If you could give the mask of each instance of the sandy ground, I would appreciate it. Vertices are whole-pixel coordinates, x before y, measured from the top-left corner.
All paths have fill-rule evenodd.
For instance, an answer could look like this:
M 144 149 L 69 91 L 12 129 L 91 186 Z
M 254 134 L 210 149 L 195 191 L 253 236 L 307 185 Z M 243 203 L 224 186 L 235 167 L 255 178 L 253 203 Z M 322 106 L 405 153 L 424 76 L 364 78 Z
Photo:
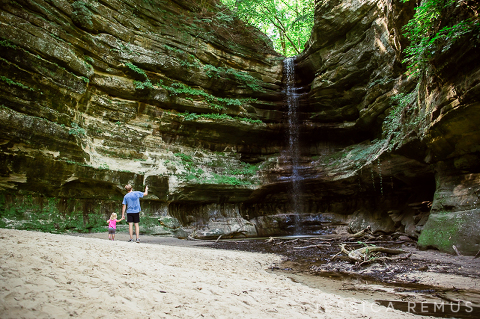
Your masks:
M 279 257 L 274 255 L 159 244 L 144 242 L 140 244 L 129 243 L 124 240 L 109 241 L 105 238 L 92 238 L 4 229 L 0 229 L 0 269 L 1 273 L 0 318 L 149 318 L 362 318 L 420 318 L 420 316 L 402 312 L 359 299 L 343 297 L 333 293 L 328 293 L 294 282 L 283 275 L 277 275 L 267 271 L 269 266 L 279 261 Z

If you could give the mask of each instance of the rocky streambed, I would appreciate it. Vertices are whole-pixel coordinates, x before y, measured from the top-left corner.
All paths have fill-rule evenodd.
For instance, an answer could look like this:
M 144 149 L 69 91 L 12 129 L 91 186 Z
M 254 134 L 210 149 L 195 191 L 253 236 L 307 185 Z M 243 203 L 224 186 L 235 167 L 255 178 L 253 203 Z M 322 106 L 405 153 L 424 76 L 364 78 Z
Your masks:
M 422 315 L 446 318 L 480 318 L 480 287 L 479 270 L 480 259 L 476 259 L 471 256 L 454 256 L 434 250 L 418 250 L 414 242 L 388 236 L 381 240 L 369 241 L 346 240 L 341 237 L 324 236 L 310 237 L 294 237 L 265 238 L 238 240 L 219 240 L 208 245 L 213 248 L 271 253 L 283 255 L 282 263 L 271 266 L 270 271 L 285 275 L 297 282 L 326 291 L 348 297 L 354 297 L 369 301 L 373 301 L 388 307 Z M 367 246 L 400 249 L 405 251 L 404 258 L 364 263 L 352 262 L 341 250 L 340 245 L 345 245 L 348 251 Z M 387 257 L 386 253 L 379 253 L 376 257 Z

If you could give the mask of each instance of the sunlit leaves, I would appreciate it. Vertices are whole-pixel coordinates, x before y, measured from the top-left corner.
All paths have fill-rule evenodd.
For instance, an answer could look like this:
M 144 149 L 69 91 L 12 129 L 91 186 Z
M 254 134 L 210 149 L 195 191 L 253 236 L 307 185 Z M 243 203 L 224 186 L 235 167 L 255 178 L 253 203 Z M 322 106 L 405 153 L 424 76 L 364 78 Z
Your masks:
M 305 48 L 305 45 L 309 38 L 313 24 L 314 0 L 222 0 L 238 17 L 244 21 L 257 27 L 269 37 L 272 41 L 276 50 L 286 56 L 290 56 L 298 54 Z

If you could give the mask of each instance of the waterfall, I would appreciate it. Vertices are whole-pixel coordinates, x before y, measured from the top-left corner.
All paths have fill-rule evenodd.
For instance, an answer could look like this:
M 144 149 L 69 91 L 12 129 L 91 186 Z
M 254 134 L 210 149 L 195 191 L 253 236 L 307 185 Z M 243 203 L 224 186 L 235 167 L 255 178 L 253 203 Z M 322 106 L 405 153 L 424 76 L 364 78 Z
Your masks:
M 295 57 L 289 57 L 284 60 L 284 74 L 286 87 L 285 91 L 286 95 L 286 100 L 288 108 L 288 155 L 291 160 L 292 173 L 291 174 L 291 203 L 293 212 L 295 215 L 295 235 L 301 232 L 300 222 L 298 214 L 302 213 L 301 204 L 301 190 L 300 183 L 301 177 L 299 172 L 300 152 L 299 140 L 300 130 L 300 122 L 298 110 L 299 104 L 299 95 L 295 87 L 295 74 L 294 63 Z

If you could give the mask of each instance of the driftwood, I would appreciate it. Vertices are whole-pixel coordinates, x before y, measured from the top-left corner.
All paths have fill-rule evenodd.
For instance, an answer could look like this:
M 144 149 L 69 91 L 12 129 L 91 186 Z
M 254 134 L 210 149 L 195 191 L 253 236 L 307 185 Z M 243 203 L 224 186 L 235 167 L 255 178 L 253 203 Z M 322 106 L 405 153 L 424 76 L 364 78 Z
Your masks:
M 347 244 L 352 245 L 357 245 L 374 244 L 402 244 L 406 241 L 381 241 L 383 240 L 373 241 L 367 240 L 364 242 L 350 242 Z
M 374 257 L 360 263 L 357 265 L 360 266 L 373 262 L 382 261 L 382 262 L 389 261 L 395 261 L 408 259 L 412 254 L 411 252 L 404 256 L 390 257 L 383 256 L 379 257 Z
M 457 255 L 457 256 L 461 256 L 461 254 L 455 245 L 452 245 L 453 250 L 454 250 Z
M 366 233 L 370 231 L 370 226 L 367 226 L 366 228 L 356 233 L 349 236 L 351 238 L 359 238 L 363 237 Z
M 367 246 L 369 247 L 364 247 L 351 251 L 348 253 L 348 257 L 354 260 L 359 261 L 365 260 L 368 255 L 377 252 L 383 252 L 389 254 L 398 254 L 407 253 L 403 250 L 399 249 L 394 249 L 376 246 Z
M 405 259 L 410 257 L 411 253 L 405 256 L 393 257 L 379 256 L 375 256 L 376 253 L 384 253 L 396 255 L 405 253 L 407 252 L 401 249 L 395 249 L 383 247 L 375 246 L 368 246 L 357 249 L 350 251 L 348 251 L 345 247 L 346 244 L 340 244 L 341 251 L 334 256 L 333 256 L 331 260 L 335 259 L 341 252 L 347 255 L 349 259 L 361 265 L 377 261 L 384 261 L 388 260 L 391 261 Z
M 301 249 L 316 248 L 325 247 L 329 247 L 332 245 L 329 243 L 320 243 L 318 244 L 305 246 L 299 247 L 293 247 L 293 249 Z
M 479 257 L 480 255 L 480 249 L 474 257 L 474 259 Z

